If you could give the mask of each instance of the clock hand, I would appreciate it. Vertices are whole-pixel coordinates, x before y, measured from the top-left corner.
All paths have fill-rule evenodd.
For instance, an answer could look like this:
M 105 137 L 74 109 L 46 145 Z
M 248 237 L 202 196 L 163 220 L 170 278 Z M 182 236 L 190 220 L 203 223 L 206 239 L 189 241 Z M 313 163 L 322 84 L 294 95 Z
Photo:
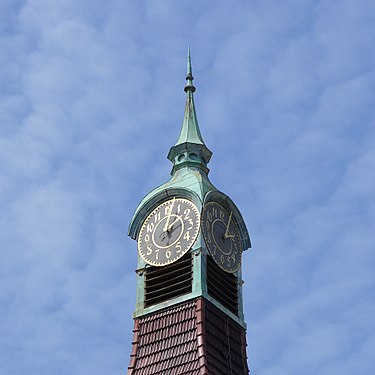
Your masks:
M 159 236 L 159 237 L 163 243 L 165 240 L 167 241 L 166 244 L 169 244 L 170 239 L 171 241 L 173 231 L 174 231 L 181 226 L 181 224 L 173 228 L 171 229 L 173 230 L 169 230 L 165 232 L 162 232 Z
M 171 224 L 166 232 L 164 232 L 164 231 L 160 233 L 159 238 L 162 242 L 163 241 L 172 234 L 172 232 L 181 226 L 183 225 L 181 224 L 173 228 L 173 225 L 180 220 L 178 219 Z
M 159 239 L 160 237 L 162 241 L 169 235 L 169 232 L 164 232 L 164 231 L 159 235 Z
M 173 223 L 169 225 L 167 231 L 170 231 L 174 224 L 179 221 L 181 220 L 181 216 L 175 215 L 178 217 Z
M 172 203 L 170 209 L 168 213 L 168 217 L 167 218 L 166 223 L 163 229 L 164 232 L 168 231 L 170 218 L 174 205 L 175 201 L 175 196 L 172 201 Z
M 229 238 L 231 235 L 228 234 L 229 230 L 229 228 L 232 216 L 232 210 L 230 213 L 228 222 L 226 230 L 224 236 L 224 238 Z
M 181 224 L 177 226 L 173 228 L 174 227 L 170 227 L 169 232 L 170 233 L 171 233 L 175 230 L 181 226 L 183 226 Z

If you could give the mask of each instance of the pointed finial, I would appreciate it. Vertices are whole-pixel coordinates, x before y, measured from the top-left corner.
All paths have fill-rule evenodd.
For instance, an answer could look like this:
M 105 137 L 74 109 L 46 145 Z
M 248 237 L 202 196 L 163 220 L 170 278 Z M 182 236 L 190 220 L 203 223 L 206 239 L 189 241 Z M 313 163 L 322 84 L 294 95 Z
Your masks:
M 201 169 L 207 174 L 209 170 L 207 165 L 211 157 L 212 153 L 206 146 L 201 135 L 198 123 L 194 101 L 194 94 L 195 88 L 193 84 L 193 80 L 190 49 L 188 49 L 187 74 L 186 78 L 187 82 L 184 90 L 186 93 L 186 100 L 184 116 L 182 127 L 179 138 L 174 146 L 172 146 L 168 154 L 168 158 L 174 165 L 172 171 L 172 176 L 178 170 L 186 166 L 195 167 Z
M 187 77 L 186 75 L 187 84 L 184 89 L 185 92 L 191 91 L 192 92 L 196 91 L 195 90 L 193 83 L 194 78 L 192 74 L 192 67 L 191 60 L 190 45 L 188 48 L 188 52 L 187 71 Z

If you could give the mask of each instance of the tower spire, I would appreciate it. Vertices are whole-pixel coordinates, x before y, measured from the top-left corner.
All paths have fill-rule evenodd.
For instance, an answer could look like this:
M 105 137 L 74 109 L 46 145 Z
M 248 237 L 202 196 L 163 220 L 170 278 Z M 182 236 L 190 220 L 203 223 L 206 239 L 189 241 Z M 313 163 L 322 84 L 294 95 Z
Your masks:
M 187 77 L 186 75 L 187 84 L 184 89 L 185 93 L 186 92 L 190 91 L 193 92 L 197 89 L 194 86 L 192 80 L 193 82 L 194 78 L 192 74 L 192 67 L 191 60 L 190 45 L 188 48 L 187 73 Z
M 175 145 L 171 147 L 168 155 L 168 159 L 171 160 L 174 165 L 172 172 L 172 175 L 178 169 L 186 165 L 193 165 L 202 169 L 207 173 L 208 171 L 207 164 L 209 161 L 212 153 L 205 145 L 199 127 L 196 112 L 193 94 L 196 89 L 193 83 L 194 78 L 192 73 L 192 69 L 190 47 L 188 49 L 186 84 L 184 90 L 186 93 L 186 102 L 183 123 L 179 137 Z

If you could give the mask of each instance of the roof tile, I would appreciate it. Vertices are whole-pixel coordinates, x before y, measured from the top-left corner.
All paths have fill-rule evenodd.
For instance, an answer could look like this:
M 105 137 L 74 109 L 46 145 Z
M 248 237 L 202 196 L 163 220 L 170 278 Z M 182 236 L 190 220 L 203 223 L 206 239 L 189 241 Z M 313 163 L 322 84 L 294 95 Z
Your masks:
M 135 319 L 132 353 L 128 370 L 128 375 L 159 375 L 163 374 L 180 375 L 240 375 L 248 374 L 245 330 L 230 318 L 207 301 L 202 298 L 194 300 L 157 312 L 147 316 Z

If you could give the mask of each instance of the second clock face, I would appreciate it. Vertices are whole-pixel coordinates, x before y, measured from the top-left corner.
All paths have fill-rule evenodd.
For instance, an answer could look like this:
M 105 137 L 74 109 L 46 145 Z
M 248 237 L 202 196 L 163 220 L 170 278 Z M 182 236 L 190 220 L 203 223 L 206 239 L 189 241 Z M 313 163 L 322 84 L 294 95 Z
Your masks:
M 191 248 L 195 241 L 199 230 L 200 222 L 200 217 L 199 212 L 195 205 L 189 200 L 181 198 L 174 198 L 159 205 L 145 220 L 141 228 L 138 239 L 138 245 L 139 253 L 143 260 L 149 264 L 156 266 L 163 266 L 172 263 L 181 257 Z
M 232 212 L 228 212 L 223 206 L 215 202 L 210 202 L 205 205 L 202 215 L 202 230 L 207 248 L 218 265 L 227 272 L 233 273 L 239 269 L 241 262 L 241 256 L 242 250 L 238 227 L 232 214 Z

